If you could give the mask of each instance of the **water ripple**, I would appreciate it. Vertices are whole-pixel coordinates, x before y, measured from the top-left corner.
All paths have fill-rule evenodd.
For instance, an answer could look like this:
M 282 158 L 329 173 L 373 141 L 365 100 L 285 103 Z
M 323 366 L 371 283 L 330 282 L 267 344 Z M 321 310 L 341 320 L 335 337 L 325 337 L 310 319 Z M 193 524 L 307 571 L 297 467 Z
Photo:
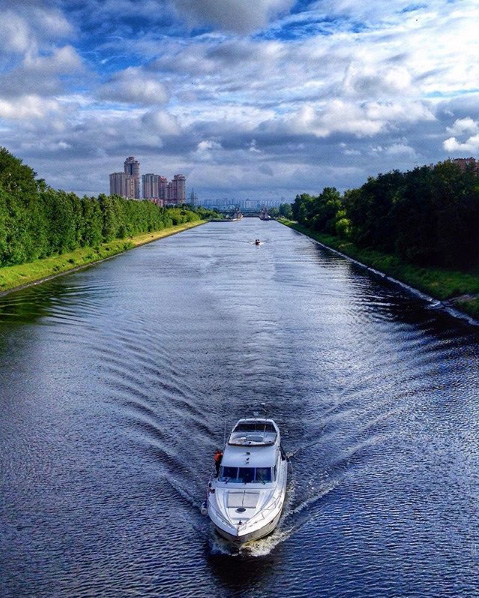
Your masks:
M 73 597 L 163 596 L 261 597 L 477 597 L 479 460 L 478 333 L 444 314 L 277 223 L 245 219 L 240 223 L 208 224 L 117 257 L 104 263 L 0 299 L 0 421 L 2 596 Z M 292 454 L 287 498 L 280 524 L 271 536 L 236 550 L 218 538 L 200 512 L 216 449 L 235 420 L 262 407 L 281 424 L 285 449 Z M 265 242 L 259 249 L 251 242 L 257 237 Z

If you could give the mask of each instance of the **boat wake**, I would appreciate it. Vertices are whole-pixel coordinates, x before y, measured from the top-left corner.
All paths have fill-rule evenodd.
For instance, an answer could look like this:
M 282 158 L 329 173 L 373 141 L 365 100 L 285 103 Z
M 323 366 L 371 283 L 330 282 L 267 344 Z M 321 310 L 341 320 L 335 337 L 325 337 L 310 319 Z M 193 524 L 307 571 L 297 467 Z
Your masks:
M 165 476 L 165 480 L 177 494 L 182 499 L 188 504 L 193 507 L 198 508 L 200 511 L 201 505 L 197 499 L 196 493 L 190 489 L 170 475 L 166 477 Z
M 268 555 L 280 544 L 289 538 L 291 534 L 289 530 L 283 530 L 278 526 L 272 534 L 262 539 L 253 541 L 237 546 L 217 535 L 211 526 L 211 533 L 209 543 L 209 551 L 211 556 L 251 557 L 263 557 Z
M 317 504 L 322 499 L 337 488 L 340 484 L 340 480 L 330 480 L 312 495 L 293 508 L 287 510 L 284 516 L 284 520 L 292 519 L 300 515 L 303 511 L 310 512 L 311 508 Z
M 295 505 L 295 487 L 293 482 L 288 489 L 283 514 L 276 529 L 268 536 L 262 539 L 253 541 L 237 546 L 220 537 L 214 530 L 212 525 L 210 529 L 209 550 L 211 556 L 254 557 L 264 557 L 270 554 L 281 544 L 295 535 L 320 516 L 321 511 L 314 508 L 321 500 L 336 489 L 341 483 L 341 479 L 329 480 L 318 489 L 314 489 L 314 494 Z

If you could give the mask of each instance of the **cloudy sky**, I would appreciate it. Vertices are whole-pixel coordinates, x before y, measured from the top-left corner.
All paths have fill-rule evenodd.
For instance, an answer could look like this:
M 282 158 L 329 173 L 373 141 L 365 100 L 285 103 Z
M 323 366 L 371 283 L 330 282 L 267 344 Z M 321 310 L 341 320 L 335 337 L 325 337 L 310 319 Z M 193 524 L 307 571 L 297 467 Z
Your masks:
M 201 198 L 236 197 L 293 199 L 297 192 L 319 193 L 326 185 L 342 190 L 359 186 L 370 176 L 396 168 L 403 170 L 453 157 L 479 156 L 479 4 L 478 0 L 33 0 L 0 0 L 0 143 L 34 169 L 51 186 L 90 195 L 109 191 L 108 173 L 122 170 L 124 158 L 133 154 L 141 163 L 141 173 L 153 172 L 170 177 L 181 172 L 187 176 L 187 188 L 197 191 Z

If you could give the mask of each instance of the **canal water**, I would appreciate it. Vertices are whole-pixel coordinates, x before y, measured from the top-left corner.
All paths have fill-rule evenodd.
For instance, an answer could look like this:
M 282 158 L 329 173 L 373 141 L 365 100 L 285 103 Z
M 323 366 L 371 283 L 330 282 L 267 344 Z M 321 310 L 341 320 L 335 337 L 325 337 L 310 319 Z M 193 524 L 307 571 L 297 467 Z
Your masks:
M 246 219 L 235 223 L 211 223 L 137 249 L 90 268 L 0 298 L 1 597 L 158 597 L 479 597 L 479 338 L 477 329 L 450 318 L 430 305 L 374 278 L 351 263 L 276 222 Z M 216 536 L 200 510 L 215 451 L 236 419 L 263 408 L 280 424 L 286 450 L 292 454 L 286 507 L 277 531 L 237 553 Z

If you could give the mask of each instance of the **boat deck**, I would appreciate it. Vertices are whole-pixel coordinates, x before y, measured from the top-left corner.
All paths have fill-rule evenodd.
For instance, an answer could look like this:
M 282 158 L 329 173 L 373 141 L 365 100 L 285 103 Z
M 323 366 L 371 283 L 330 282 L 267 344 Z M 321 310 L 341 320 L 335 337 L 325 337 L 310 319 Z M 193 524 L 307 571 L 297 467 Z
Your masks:
M 228 440 L 228 444 L 234 446 L 270 446 L 276 443 L 278 432 L 274 424 L 271 420 L 240 420 L 233 430 Z

